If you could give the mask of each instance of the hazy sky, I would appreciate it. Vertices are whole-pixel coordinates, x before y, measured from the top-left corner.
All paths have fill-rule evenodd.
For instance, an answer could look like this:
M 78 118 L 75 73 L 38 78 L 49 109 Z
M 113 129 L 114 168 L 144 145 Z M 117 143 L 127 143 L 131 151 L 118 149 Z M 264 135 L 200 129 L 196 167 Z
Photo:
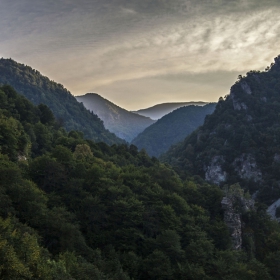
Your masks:
M 44 75 L 62 84 L 76 96 L 90 92 L 95 92 L 123 107 L 131 110 L 143 108 L 159 103 L 177 101 L 217 101 L 219 97 L 228 94 L 230 87 L 236 80 L 238 74 L 244 74 L 250 70 L 263 70 L 280 52 L 280 0 L 78 0 L 0 0 L 0 57 L 11 58 L 38 70 Z

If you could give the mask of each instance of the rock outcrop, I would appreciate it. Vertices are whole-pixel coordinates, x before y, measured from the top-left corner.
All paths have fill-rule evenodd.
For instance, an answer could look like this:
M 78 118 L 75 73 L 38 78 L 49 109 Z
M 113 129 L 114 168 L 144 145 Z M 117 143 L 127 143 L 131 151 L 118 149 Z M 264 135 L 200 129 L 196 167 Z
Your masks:
M 255 158 L 252 155 L 248 154 L 242 154 L 242 155 L 235 159 L 233 163 L 235 170 L 241 179 L 249 179 L 255 181 L 253 182 L 257 182 L 261 181 L 262 177 L 262 173 L 258 168 Z
M 274 162 L 279 163 L 280 163 L 280 154 L 276 153 L 274 156 Z
M 230 98 L 232 101 L 234 110 L 238 110 L 236 111 L 242 110 L 246 110 L 248 108 L 246 104 L 243 102 L 242 102 L 238 99 L 233 91 L 231 91 L 230 94 Z
M 280 222 L 280 218 L 277 218 L 276 215 L 276 210 L 279 206 L 280 208 L 280 199 L 279 199 L 276 201 L 268 207 L 267 212 L 273 220 L 278 220 L 276 221 Z
M 233 249 L 238 250 L 240 250 L 242 246 L 242 229 L 241 214 L 236 212 L 234 209 L 232 200 L 228 197 L 224 197 L 221 203 L 224 210 L 224 220 L 229 229 L 232 240 Z
M 205 180 L 214 184 L 220 185 L 221 183 L 225 182 L 227 177 L 227 173 L 222 169 L 222 165 L 224 162 L 224 161 L 223 157 L 219 156 L 216 156 L 212 158 L 210 165 L 209 164 L 206 168 L 205 166 Z
M 237 189 L 232 188 L 231 193 L 224 197 L 221 202 L 224 213 L 224 223 L 228 226 L 232 240 L 232 246 L 234 250 L 240 250 L 242 247 L 242 227 L 243 229 L 242 220 L 242 213 L 254 209 L 254 199 L 246 199 L 244 196 L 244 192 L 238 186 Z
M 252 93 L 252 91 L 250 87 L 246 82 L 242 82 L 241 85 L 241 87 L 246 93 L 251 95 Z

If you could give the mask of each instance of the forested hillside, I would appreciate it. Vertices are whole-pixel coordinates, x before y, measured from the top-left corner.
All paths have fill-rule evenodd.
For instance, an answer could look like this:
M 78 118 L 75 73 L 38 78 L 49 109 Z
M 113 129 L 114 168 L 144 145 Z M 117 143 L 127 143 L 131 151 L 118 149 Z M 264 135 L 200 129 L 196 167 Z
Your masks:
M 37 71 L 28 66 L 18 63 L 11 59 L 2 59 L 0 61 L 0 84 L 8 84 L 12 86 L 21 94 L 31 101 L 33 104 L 37 105 L 41 103 L 47 105 L 53 112 L 58 121 L 65 127 L 67 131 L 78 130 L 84 133 L 85 137 L 98 142 L 105 142 L 109 144 L 119 143 L 123 143 L 125 142 L 114 135 L 114 134 L 105 129 L 103 123 L 95 114 L 91 113 L 71 95 L 71 93 L 60 84 L 50 81 L 47 77 L 43 76 Z
M 278 57 L 272 65 L 263 72 L 255 71 L 249 71 L 245 77 L 239 76 L 237 81 L 232 87 L 229 95 L 220 99 L 215 111 L 212 115 L 206 117 L 204 125 L 188 137 L 184 142 L 173 148 L 163 158 L 171 163 L 182 176 L 189 174 L 198 174 L 209 182 L 221 185 L 239 182 L 244 189 L 257 196 L 260 201 L 270 204 L 280 198 L 280 175 L 279 171 L 280 165 L 280 124 L 279 120 L 280 104 L 280 58 Z
M 224 193 L 216 186 L 210 186 L 198 177 L 189 177 L 184 181 L 168 166 L 142 152 L 138 152 L 136 146 L 116 145 L 110 147 L 106 144 L 83 139 L 81 133 L 73 131 L 67 133 L 55 119 L 49 108 L 44 105 L 35 106 L 8 86 L 2 86 L 0 90 L 0 217 L 0 279 L 101 279 L 115 280 L 178 279 L 279 279 L 280 228 L 278 224 L 269 220 L 261 205 L 243 212 L 243 237 L 242 250 L 232 250 L 231 234 L 225 224 L 221 204 Z
M 191 133 L 201 125 L 203 124 L 206 115 L 210 114 L 215 110 L 216 103 L 212 103 L 204 106 L 197 106 L 191 105 L 180 108 L 164 116 L 155 123 L 147 128 L 135 138 L 131 143 L 135 145 L 140 149 L 144 148 L 149 155 L 158 157 L 163 153 L 167 151 L 172 145 L 184 140 L 186 136 L 187 136 Z
M 114 133 L 119 137 L 126 140 L 127 142 L 131 142 L 135 137 L 147 127 L 154 123 L 155 121 L 147 117 L 142 116 L 135 113 L 130 112 L 118 106 L 97 94 L 93 93 L 89 93 L 82 96 L 76 96 L 76 99 L 80 102 L 89 110 L 95 114 L 98 115 L 101 120 L 103 120 L 105 127 L 110 131 Z

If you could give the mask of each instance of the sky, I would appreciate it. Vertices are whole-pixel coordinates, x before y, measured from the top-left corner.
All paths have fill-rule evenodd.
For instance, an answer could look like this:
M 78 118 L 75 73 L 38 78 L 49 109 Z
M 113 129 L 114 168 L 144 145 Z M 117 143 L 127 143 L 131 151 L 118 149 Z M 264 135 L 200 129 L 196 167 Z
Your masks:
M 128 110 L 135 110 L 166 102 L 205 101 L 214 102 L 229 93 L 231 85 L 236 81 L 239 74 L 243 75 L 250 70 L 264 70 L 280 52 L 280 0 L 78 0 L 0 0 L 0 57 L 10 58 L 30 66 L 56 82 L 63 84 L 74 95 L 82 95 L 89 92 L 94 92 Z

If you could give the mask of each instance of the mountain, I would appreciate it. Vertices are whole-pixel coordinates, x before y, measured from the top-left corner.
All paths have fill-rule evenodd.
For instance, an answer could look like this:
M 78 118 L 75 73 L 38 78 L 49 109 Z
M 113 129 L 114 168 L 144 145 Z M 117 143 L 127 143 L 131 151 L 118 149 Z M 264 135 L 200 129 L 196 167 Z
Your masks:
M 26 97 L 34 104 L 46 104 L 53 112 L 56 118 L 62 123 L 68 131 L 74 130 L 78 130 L 84 133 L 85 137 L 98 142 L 101 141 L 110 144 L 119 143 L 123 143 L 123 141 L 105 129 L 101 120 L 95 115 L 91 113 L 71 95 L 71 93 L 60 84 L 51 81 L 46 77 L 42 75 L 37 71 L 26 65 L 18 63 L 11 59 L 2 59 L 0 61 L 0 84 L 8 84 L 14 87 L 18 92 Z
M 201 125 L 203 124 L 206 115 L 210 114 L 215 110 L 216 103 L 213 103 L 202 106 L 197 106 L 191 105 L 179 108 L 168 114 L 164 116 L 155 123 L 147 128 L 135 138 L 131 143 L 135 145 L 140 149 L 144 148 L 149 155 L 158 157 L 160 155 L 165 152 L 174 144 L 184 140 L 186 136 L 187 136 L 191 133 Z
M 264 72 L 256 71 L 250 71 L 243 78 L 240 74 L 237 82 L 232 86 L 229 95 L 220 99 L 213 114 L 206 117 L 204 125 L 189 136 L 181 143 L 169 150 L 162 158 L 171 164 L 183 175 L 189 173 L 199 175 L 209 182 L 224 186 L 239 182 L 242 188 L 247 190 L 262 202 L 269 204 L 280 198 L 280 113 L 280 55 Z
M 186 102 L 168 103 L 164 103 L 155 105 L 151 107 L 145 109 L 141 109 L 137 111 L 133 111 L 133 112 L 143 116 L 145 116 L 155 120 L 162 118 L 165 115 L 180 107 L 193 105 L 202 106 L 208 104 L 208 102 L 205 102 L 200 101 L 196 102 Z
M 156 122 L 147 117 L 141 116 L 137 114 L 128 111 L 118 106 L 97 94 L 93 93 L 89 93 L 82 96 L 76 96 L 76 99 L 80 102 L 89 110 L 98 116 L 103 121 L 106 128 L 110 131 L 114 133 L 119 137 L 129 142 L 134 138 L 147 127 Z
M 170 166 L 161 163 L 155 158 L 151 158 L 143 151 L 138 152 L 135 146 L 123 144 L 110 146 L 84 139 L 80 132 L 72 131 L 68 133 L 58 124 L 49 108 L 42 104 L 35 106 L 9 86 L 1 86 L 0 91 L 0 212 L 0 279 L 85 280 L 89 279 L 104 280 L 130 280 L 163 279 L 168 280 L 199 279 L 233 279 L 266 280 L 279 279 L 280 226 L 269 219 L 262 206 L 249 205 L 250 200 L 245 198 L 240 188 L 228 189 L 227 198 L 219 187 L 209 185 L 198 177 L 190 177 L 182 181 Z M 232 243 L 232 234 L 237 242 Z M 239 231 L 234 231 L 236 223 Z

